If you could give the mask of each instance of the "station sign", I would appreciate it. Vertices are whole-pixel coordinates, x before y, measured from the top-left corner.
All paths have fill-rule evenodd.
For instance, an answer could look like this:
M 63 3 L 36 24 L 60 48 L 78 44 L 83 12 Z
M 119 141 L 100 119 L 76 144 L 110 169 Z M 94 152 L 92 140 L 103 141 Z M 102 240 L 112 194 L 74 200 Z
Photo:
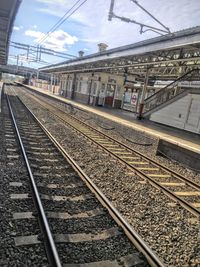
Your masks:
M 131 98 L 131 105 L 136 106 L 137 105 L 138 97 L 138 93 L 137 92 L 133 92 Z

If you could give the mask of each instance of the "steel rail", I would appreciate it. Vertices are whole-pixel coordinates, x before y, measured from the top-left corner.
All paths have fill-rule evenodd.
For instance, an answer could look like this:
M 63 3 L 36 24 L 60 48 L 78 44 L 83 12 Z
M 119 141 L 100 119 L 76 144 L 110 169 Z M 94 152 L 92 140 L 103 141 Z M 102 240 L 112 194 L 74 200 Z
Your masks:
M 91 127 L 93 131 L 95 131 L 109 139 L 113 142 L 117 143 L 120 146 L 124 147 L 129 151 L 138 155 L 148 161 L 152 163 L 156 166 L 162 170 L 174 175 L 174 177 L 180 179 L 186 183 L 190 186 L 194 187 L 196 189 L 200 190 L 200 185 L 189 179 L 172 170 L 171 169 L 156 161 L 143 154 L 142 153 L 131 148 L 125 144 L 108 135 L 105 133 L 103 133 L 96 129 L 92 126 L 88 125 L 84 122 L 80 121 L 79 119 L 75 118 L 75 120 L 77 120 L 84 124 L 88 127 Z M 74 118 L 71 114 L 70 116 L 71 116 Z
M 86 183 L 90 190 L 94 193 L 97 198 L 101 203 L 109 212 L 118 225 L 120 225 L 126 234 L 128 238 L 138 250 L 140 250 L 147 259 L 149 263 L 152 267 L 166 267 L 166 266 L 159 258 L 139 235 L 125 220 L 122 216 L 112 204 L 98 188 L 91 180 L 83 171 L 73 159 L 58 142 L 53 136 L 40 121 L 26 105 L 21 99 L 17 96 L 20 101 L 33 117 L 40 127 L 45 133 L 61 153 L 63 156 L 69 163 L 72 167 L 78 174 L 82 180 Z
M 107 148 L 96 141 L 92 138 L 91 138 L 86 134 L 85 134 L 80 130 L 71 124 L 63 120 L 63 122 L 73 128 L 84 136 L 89 139 L 94 143 L 100 147 L 105 150 L 111 155 L 116 158 L 121 162 L 129 167 L 130 170 L 134 170 L 140 177 L 144 179 L 144 178 L 148 180 L 152 185 L 158 189 L 160 189 L 167 195 L 176 202 L 178 201 L 180 204 L 181 205 L 196 216 L 199 217 L 200 215 L 200 211 L 191 205 L 186 201 L 181 198 L 171 191 L 163 186 L 143 172 L 139 170 L 138 169 L 138 168 L 133 166 L 130 164 L 125 160 L 124 160 L 117 155 L 112 152 Z M 53 115 L 58 117 L 58 118 L 60 117 L 53 113 L 52 112 Z M 61 117 L 60 120 L 62 120 Z
M 35 180 L 27 157 L 23 143 L 23 142 L 20 135 L 15 117 L 12 109 L 8 95 L 7 96 L 7 101 L 9 108 L 11 116 L 15 129 L 18 139 L 20 146 L 26 165 L 30 179 L 32 188 L 33 190 L 34 198 L 36 202 L 42 225 L 42 229 L 45 231 L 45 235 L 48 246 L 49 251 L 47 251 L 47 254 L 50 261 L 51 265 L 57 267 L 61 267 L 61 263 L 58 254 L 52 235 L 48 222 L 42 203 L 39 194 Z
M 110 150 L 99 143 L 92 138 L 90 138 L 90 137 L 75 126 L 71 124 L 64 119 L 59 116 L 43 105 L 45 103 L 39 104 L 45 108 L 64 123 L 67 124 L 71 127 L 96 144 L 103 149 L 116 158 L 121 162 L 129 167 L 129 169 L 133 170 L 139 174 L 141 178 L 146 179 L 155 187 L 158 189 L 160 189 L 167 195 L 176 202 L 178 201 L 183 207 L 198 217 L 200 216 L 200 211 L 196 208 L 191 205 L 188 202 L 181 198 L 171 191 L 163 186 L 143 172 L 136 167 L 133 166 L 119 156 L 110 151 Z M 75 118 L 71 115 L 67 115 L 73 118 L 71 119 L 74 120 L 83 125 L 89 129 L 91 128 L 94 131 L 98 132 L 99 135 L 105 136 L 113 142 L 117 143 L 121 146 L 125 147 L 127 150 L 131 152 L 139 155 L 147 160 L 147 161 L 152 162 L 158 167 L 162 169 L 166 169 L 167 172 L 170 173 L 174 174 L 175 178 L 179 179 L 186 182 L 188 186 L 189 185 L 199 190 L 200 186 L 199 185 L 175 172 L 155 161 L 152 160 L 146 156 L 130 148 L 122 143 L 107 135 L 99 131 L 76 118 Z M 48 103 L 48 105 L 52 106 L 52 108 L 57 109 L 61 111 L 66 115 L 63 110 Z M 40 99 L 36 101 L 40 102 Z
M 159 168 L 162 169 L 162 170 L 174 175 L 174 177 L 180 179 L 186 183 L 190 186 L 194 187 L 196 189 L 200 190 L 200 185 L 189 179 L 174 171 L 160 163 L 152 159 L 138 151 L 135 150 L 127 145 L 104 133 L 98 130 L 92 126 L 84 122 L 70 114 L 67 114 L 67 116 L 69 116 L 74 120 L 86 127 L 107 138 L 116 143 L 120 146 L 124 147 L 129 151 L 136 154 L 150 162 L 154 164 Z M 53 105 L 46 101 L 47 105 L 50 105 L 53 109 L 57 109 L 66 115 L 66 114 L 61 108 L 53 106 Z M 63 121 L 63 122 L 67 122 L 66 120 L 62 118 L 58 115 L 54 113 L 52 114 L 57 117 Z M 38 96 L 34 95 L 33 97 L 38 98 L 35 100 L 39 101 Z M 68 104 L 59 100 L 58 101 L 68 105 L 70 104 Z M 39 102 L 41 103 L 39 104 L 44 106 L 43 103 Z M 90 138 L 90 139 L 94 141 L 94 140 Z

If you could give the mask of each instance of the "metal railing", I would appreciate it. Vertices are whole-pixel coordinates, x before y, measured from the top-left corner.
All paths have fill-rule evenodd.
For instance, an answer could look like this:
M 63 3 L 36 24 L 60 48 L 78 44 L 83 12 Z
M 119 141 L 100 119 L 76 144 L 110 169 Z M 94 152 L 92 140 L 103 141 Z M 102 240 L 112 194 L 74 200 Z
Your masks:
M 186 91 L 186 88 L 183 86 L 179 86 L 179 82 L 180 82 L 186 78 L 186 77 L 194 72 L 199 71 L 199 69 L 194 69 L 189 71 L 180 77 L 176 80 L 166 86 L 151 96 L 145 99 L 144 104 L 144 113 L 145 113 L 159 106 L 185 91 Z

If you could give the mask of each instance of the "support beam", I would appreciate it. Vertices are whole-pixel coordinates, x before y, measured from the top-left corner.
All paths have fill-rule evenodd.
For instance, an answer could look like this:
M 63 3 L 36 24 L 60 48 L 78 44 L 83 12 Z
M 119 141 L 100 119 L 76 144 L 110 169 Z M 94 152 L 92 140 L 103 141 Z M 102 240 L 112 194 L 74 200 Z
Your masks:
M 147 68 L 146 75 L 145 74 L 145 79 L 143 88 L 140 100 L 139 109 L 138 119 L 141 120 L 142 118 L 142 114 L 144 107 L 144 101 L 147 90 L 148 81 L 149 77 L 149 74 L 150 68 Z
M 53 74 L 51 75 L 50 88 L 50 92 L 52 92 L 53 79 Z
M 76 79 L 77 75 L 75 72 L 74 75 L 72 82 L 72 88 L 71 95 L 71 99 L 74 99 L 74 97 L 76 86 Z
M 88 100 L 88 104 L 90 104 L 90 100 L 91 94 L 93 83 L 93 79 L 94 73 L 92 73 L 92 76 L 90 81 L 89 88 Z

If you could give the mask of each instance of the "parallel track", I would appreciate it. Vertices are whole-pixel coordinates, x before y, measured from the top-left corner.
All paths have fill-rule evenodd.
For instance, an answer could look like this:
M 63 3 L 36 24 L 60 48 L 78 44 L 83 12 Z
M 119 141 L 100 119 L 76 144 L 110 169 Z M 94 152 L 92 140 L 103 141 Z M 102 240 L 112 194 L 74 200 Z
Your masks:
M 151 266 L 165 266 L 139 236 L 124 220 L 112 205 L 85 174 L 53 137 L 49 132 L 25 105 L 15 96 L 8 98 L 8 103 L 13 121 L 29 174 L 34 194 L 34 198 L 37 206 L 48 255 L 52 266 L 65 266 L 73 267 L 84 266 L 83 262 L 91 263 L 90 267 L 96 267 L 100 265 L 110 267 L 124 266 L 131 267 L 138 262 L 143 266 L 148 266 L 144 259 L 140 257 L 137 249 L 143 253 Z M 96 261 L 89 262 L 97 257 L 95 251 L 98 255 L 99 246 L 101 246 L 101 257 Z M 82 227 L 81 220 L 86 220 L 86 229 L 79 230 L 78 226 Z M 23 237 L 24 246 L 31 239 L 28 237 Z M 81 250 L 86 251 L 80 261 Z M 70 210 L 62 209 L 67 204 Z M 39 242 L 37 237 L 33 237 L 34 242 Z M 106 223 L 101 223 L 101 215 Z M 96 208 L 87 210 L 90 205 Z M 69 234 L 67 229 L 74 228 Z M 21 243 L 22 238 L 20 236 L 17 240 Z M 77 209 L 76 205 L 78 205 L 78 211 L 73 211 Z M 72 246 L 77 251 L 73 251 Z M 68 227 L 64 226 L 66 222 Z
M 43 95 L 42 100 L 34 93 L 33 99 L 35 99 L 41 106 L 49 111 L 52 115 L 56 117 L 61 121 L 69 126 L 77 132 L 87 138 L 124 164 L 131 170 L 135 172 L 139 175 L 144 179 L 149 181 L 153 186 L 160 189 L 171 198 L 175 201 L 178 202 L 185 208 L 191 212 L 196 216 L 200 216 L 200 185 L 191 180 L 179 174 L 155 161 L 143 154 L 129 147 L 121 142 L 106 134 L 101 132 L 93 127 L 87 124 L 81 120 L 70 114 L 66 114 L 61 108 L 56 107 L 51 104 L 47 101 Z

